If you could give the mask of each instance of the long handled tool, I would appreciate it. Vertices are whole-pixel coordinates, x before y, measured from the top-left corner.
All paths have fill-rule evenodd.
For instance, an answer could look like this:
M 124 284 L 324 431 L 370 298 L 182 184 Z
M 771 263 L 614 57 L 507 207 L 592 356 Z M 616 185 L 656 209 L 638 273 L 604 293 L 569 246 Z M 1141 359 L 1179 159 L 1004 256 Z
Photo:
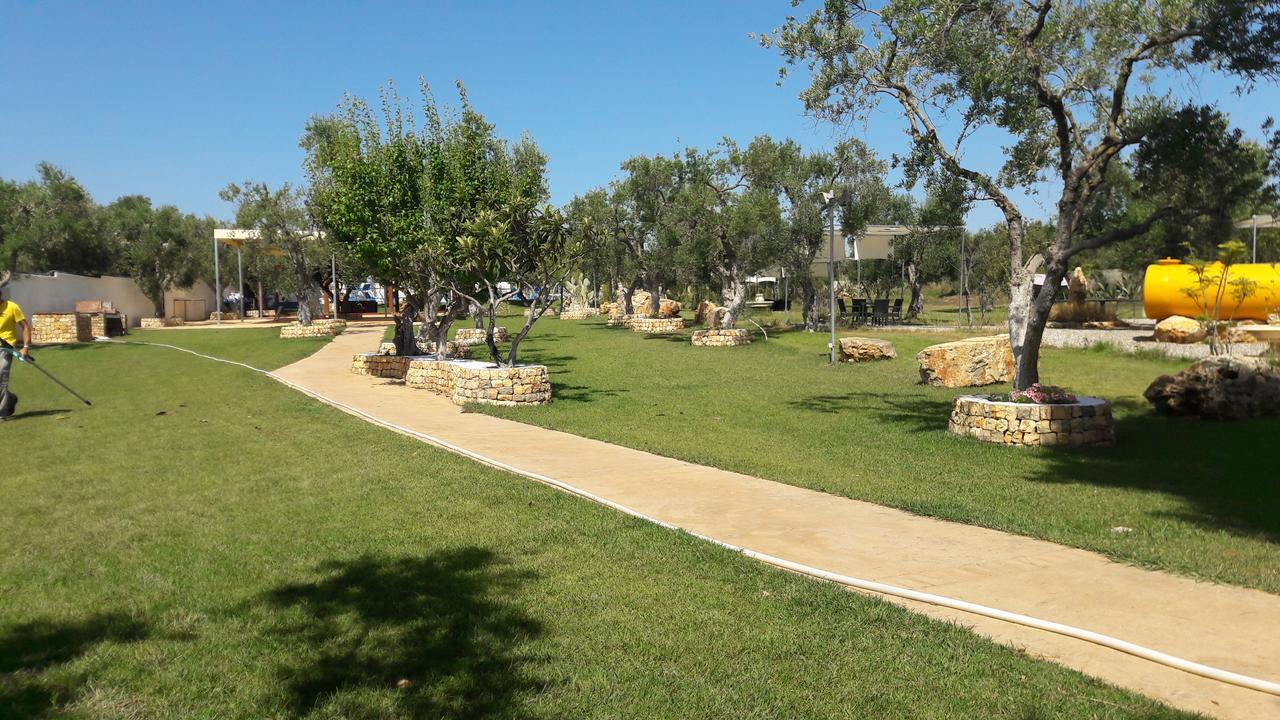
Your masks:
M 37 364 L 34 357 L 24 357 L 19 353 L 11 348 L 7 347 L 0 347 L 0 352 L 10 354 L 14 359 L 37 369 L 47 377 L 86 405 L 93 406 L 90 401 L 77 393 L 47 370 Z

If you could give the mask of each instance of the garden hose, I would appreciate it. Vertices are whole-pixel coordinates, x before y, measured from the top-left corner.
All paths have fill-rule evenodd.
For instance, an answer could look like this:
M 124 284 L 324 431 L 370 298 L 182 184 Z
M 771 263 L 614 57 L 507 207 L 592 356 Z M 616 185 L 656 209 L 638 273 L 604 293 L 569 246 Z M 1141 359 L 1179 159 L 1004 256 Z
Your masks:
M 729 543 L 674 525 L 572 485 L 480 454 L 431 435 L 395 424 L 296 384 L 274 373 L 239 362 L 207 355 L 178 346 L 156 343 L 99 339 L 101 341 L 169 348 L 210 360 L 238 366 L 262 374 L 306 395 L 377 425 L 420 440 L 497 469 L 510 472 L 569 493 L 664 528 L 680 532 L 767 564 L 814 578 L 857 589 L 943 607 L 1053 633 L 1099 645 L 1168 667 L 1206 678 L 1280 697 L 1280 683 L 1241 674 L 1189 660 L 1097 632 L 979 604 L 827 571 Z

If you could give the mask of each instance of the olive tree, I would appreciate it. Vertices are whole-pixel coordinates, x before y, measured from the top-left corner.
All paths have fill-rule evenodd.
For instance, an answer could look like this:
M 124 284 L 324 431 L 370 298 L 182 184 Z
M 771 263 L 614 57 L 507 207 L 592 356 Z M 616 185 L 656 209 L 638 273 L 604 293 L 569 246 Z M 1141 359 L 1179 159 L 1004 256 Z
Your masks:
M 1084 221 L 1092 200 L 1105 187 L 1109 164 L 1132 160 L 1149 181 L 1167 185 L 1170 175 L 1185 173 L 1202 178 L 1243 151 L 1240 136 L 1225 132 L 1214 111 L 1194 107 L 1155 86 L 1153 74 L 1177 75 L 1208 69 L 1237 76 L 1246 90 L 1256 81 L 1274 79 L 1280 66 L 1280 5 L 1249 0 L 978 0 L 891 0 L 874 9 L 861 0 L 829 0 L 807 18 L 792 18 L 762 41 L 781 50 L 789 69 L 800 64 L 810 71 L 811 83 L 800 95 L 808 111 L 840 122 L 868 118 L 886 101 L 903 116 L 912 145 L 907 169 L 940 168 L 972 184 L 979 195 L 1000 208 L 1008 231 L 1010 274 L 1009 330 L 1016 362 L 1014 386 L 1020 389 L 1037 382 L 1039 349 L 1053 293 L 1033 294 L 1032 275 L 1043 266 L 1047 286 L 1057 286 L 1075 254 L 1142 235 L 1157 224 L 1212 214 L 1237 199 L 1223 197 L 1222 175 L 1211 179 L 1207 196 L 1171 196 L 1128 224 L 1092 233 Z M 1010 189 L 1036 187 L 1052 179 L 1057 197 L 1053 220 L 1055 237 L 1042 253 L 1025 253 L 1026 216 Z M 1004 133 L 1010 140 L 999 172 L 985 171 L 971 160 L 982 153 L 966 152 L 983 129 Z
M 733 327 L 747 300 L 747 276 L 763 269 L 778 258 L 784 233 L 780 206 L 773 178 L 774 140 L 762 135 L 744 149 L 727 137 L 715 149 L 705 152 L 689 149 L 685 153 L 685 180 L 678 193 L 678 221 L 691 234 L 697 235 L 706 254 L 720 292 L 720 303 L 726 310 L 721 322 L 724 327 Z
M 298 302 L 298 322 L 303 325 L 310 325 L 316 312 L 313 302 L 320 292 L 315 270 L 321 258 L 326 257 L 324 242 L 314 229 L 306 211 L 303 192 L 286 183 L 273 190 L 265 183 L 247 181 L 241 184 L 231 183 L 219 195 L 224 201 L 236 203 L 236 225 L 241 228 L 256 230 L 261 244 L 282 250 L 290 271 L 283 289 L 296 295 Z

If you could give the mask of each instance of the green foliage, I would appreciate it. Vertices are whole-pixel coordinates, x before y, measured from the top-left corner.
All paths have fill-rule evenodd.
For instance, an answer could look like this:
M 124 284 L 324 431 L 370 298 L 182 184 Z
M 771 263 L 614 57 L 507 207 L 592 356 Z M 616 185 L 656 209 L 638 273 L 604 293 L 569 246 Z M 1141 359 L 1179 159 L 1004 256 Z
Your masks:
M 80 183 L 63 170 L 45 161 L 37 166 L 38 180 L 21 183 L 0 179 L 0 255 L 5 269 L 34 272 L 55 270 L 86 275 L 106 274 L 115 269 L 118 249 L 102 230 L 98 207 Z
M 143 292 L 155 305 L 157 317 L 165 317 L 164 293 L 167 289 L 189 287 L 210 268 L 208 241 L 212 238 L 215 223 L 209 218 L 200 219 L 193 215 L 184 215 L 174 206 L 153 208 L 148 198 L 136 195 L 123 197 L 101 209 L 103 230 L 119 250 L 115 266 L 133 278 Z
M 287 258 L 290 273 L 281 275 L 279 289 L 297 296 L 299 323 L 309 325 L 317 309 L 313 305 L 319 291 L 317 269 L 327 256 L 327 243 L 314 231 L 304 205 L 304 193 L 285 183 L 273 190 L 266 184 L 247 181 L 242 184 L 229 184 L 219 195 L 224 201 L 237 203 L 236 226 L 257 231 L 258 239 L 254 242 L 264 249 L 276 248 Z
M 800 95 L 808 111 L 839 123 L 869 119 L 887 100 L 903 115 L 913 149 L 901 159 L 907 184 L 952 176 L 972 185 L 976 196 L 992 201 L 1005 216 L 1010 248 L 1010 328 L 1020 388 L 1038 381 L 1039 339 L 1051 305 L 1051 295 L 1033 296 L 1032 276 L 1042 265 L 1050 286 L 1063 278 L 1075 254 L 1140 237 L 1162 222 L 1184 223 L 1200 218 L 1227 217 L 1232 210 L 1270 192 L 1269 183 L 1254 171 L 1277 166 L 1260 159 L 1214 110 L 1187 104 L 1153 86 L 1149 73 L 1189 77 L 1202 68 L 1234 74 L 1245 85 L 1280 76 L 1280 6 L 1248 0 L 1216 0 L 1212 2 L 1101 0 L 1086 3 L 1022 2 L 1018 0 L 972 3 L 959 0 L 891 0 L 874 9 L 861 2 L 832 0 L 805 18 L 789 18 L 780 29 L 762 38 L 762 44 L 779 48 L 785 60 L 783 75 L 799 65 L 809 72 L 809 84 Z M 1008 189 L 1031 188 L 1050 179 L 1059 187 L 1053 241 L 1039 254 L 1024 248 L 1027 220 Z M 989 128 L 1010 137 L 1004 164 L 996 174 L 968 165 L 965 142 Z M 1117 213 L 1108 190 L 1112 164 L 1130 163 L 1145 208 L 1134 204 Z

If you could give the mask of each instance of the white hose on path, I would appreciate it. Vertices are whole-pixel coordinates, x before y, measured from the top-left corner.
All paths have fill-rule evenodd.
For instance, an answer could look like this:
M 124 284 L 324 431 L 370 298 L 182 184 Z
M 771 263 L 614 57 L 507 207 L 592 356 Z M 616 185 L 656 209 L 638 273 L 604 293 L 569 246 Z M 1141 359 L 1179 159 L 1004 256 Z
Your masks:
M 267 376 L 297 391 L 380 426 L 416 438 L 484 464 L 534 480 L 667 529 L 678 531 L 765 563 L 811 577 L 875 593 L 907 599 L 987 617 L 1054 633 L 1103 646 L 1143 659 L 1203 677 L 1280 697 L 1280 683 L 1252 677 L 1192 661 L 1093 631 L 948 597 L 844 575 L 805 565 L 729 543 L 673 525 L 567 483 L 493 459 L 436 437 L 380 419 L 364 411 L 298 385 L 274 373 L 239 362 L 207 355 L 177 346 L 158 343 L 110 340 L 111 342 L 169 348 L 210 360 L 238 366 Z

